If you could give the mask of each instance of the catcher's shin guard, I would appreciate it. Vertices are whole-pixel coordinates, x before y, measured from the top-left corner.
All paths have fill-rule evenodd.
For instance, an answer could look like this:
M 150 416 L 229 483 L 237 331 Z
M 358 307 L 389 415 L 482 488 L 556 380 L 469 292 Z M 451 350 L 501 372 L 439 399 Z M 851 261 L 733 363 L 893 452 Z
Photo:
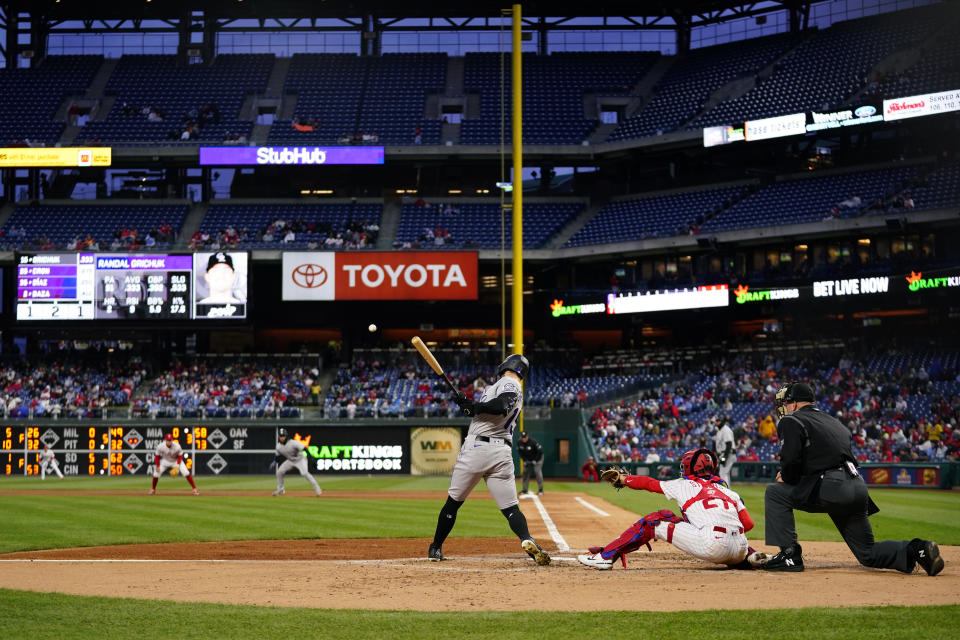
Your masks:
M 626 568 L 625 554 L 636 550 L 645 544 L 649 550 L 653 550 L 648 543 L 655 538 L 655 528 L 661 521 L 674 522 L 680 522 L 684 520 L 669 510 L 661 510 L 647 515 L 622 533 L 620 537 L 599 550 L 603 558 L 608 559 L 620 558 Z M 591 553 L 596 553 L 592 547 Z

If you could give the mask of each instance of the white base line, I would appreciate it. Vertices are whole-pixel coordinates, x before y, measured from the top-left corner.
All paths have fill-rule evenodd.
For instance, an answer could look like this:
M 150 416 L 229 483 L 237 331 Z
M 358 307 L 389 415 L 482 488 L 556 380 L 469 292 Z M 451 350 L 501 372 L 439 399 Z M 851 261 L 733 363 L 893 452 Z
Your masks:
M 589 503 L 579 496 L 575 496 L 575 500 L 584 506 L 593 511 L 604 517 L 610 517 L 610 514 Z
M 531 500 L 534 502 L 547 529 L 558 550 L 562 552 L 571 550 L 569 546 L 558 530 L 538 496 L 531 495 Z

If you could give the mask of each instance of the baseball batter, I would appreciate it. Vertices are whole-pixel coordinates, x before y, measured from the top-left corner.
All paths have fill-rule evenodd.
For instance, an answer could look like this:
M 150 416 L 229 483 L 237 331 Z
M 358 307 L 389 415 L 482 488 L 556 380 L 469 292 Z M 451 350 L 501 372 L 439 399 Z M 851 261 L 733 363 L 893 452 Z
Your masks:
M 589 554 L 577 556 L 582 564 L 601 570 L 611 570 L 615 560 L 620 557 L 625 567 L 625 554 L 635 550 L 655 539 L 665 541 L 702 560 L 744 568 L 759 566 L 768 556 L 750 548 L 745 533 L 754 527 L 754 523 L 739 495 L 727 487 L 717 475 L 717 456 L 713 451 L 705 449 L 686 451 L 681 460 L 682 478 L 661 482 L 646 476 L 622 476 L 615 470 L 606 470 L 603 477 L 616 487 L 627 486 L 663 494 L 680 505 L 682 518 L 667 509 L 652 513 L 633 525 L 616 540 L 603 547 L 592 547 Z
M 317 496 L 322 495 L 322 490 L 314 478 L 309 472 L 307 460 L 304 452 L 305 446 L 301 441 L 294 439 L 289 439 L 287 429 L 281 428 L 278 432 L 278 441 L 275 460 L 277 466 L 276 470 L 277 488 L 272 495 L 277 496 L 285 494 L 284 479 L 285 475 L 293 469 L 297 469 L 301 475 L 307 479 Z
M 497 382 L 485 388 L 479 401 L 475 402 L 458 395 L 455 400 L 464 414 L 473 418 L 453 470 L 447 500 L 440 512 L 433 542 L 429 545 L 428 558 L 432 561 L 446 560 L 440 548 L 455 524 L 457 511 L 481 479 L 485 480 L 489 490 L 512 530 L 521 541 L 521 546 L 538 565 L 549 565 L 550 557 L 533 539 L 529 533 L 526 518 L 519 509 L 512 452 L 512 436 L 522 409 L 522 380 L 528 376 L 529 361 L 521 354 L 512 354 L 499 365 Z
M 45 481 L 45 476 L 49 469 L 55 472 L 60 479 L 65 478 L 61 472 L 57 461 L 52 450 L 45 444 L 42 451 L 38 455 L 41 474 L 41 479 Z
M 169 470 L 172 475 L 183 474 L 192 488 L 193 495 L 200 495 L 192 476 L 183 461 L 184 454 L 179 442 L 174 439 L 172 433 L 167 433 L 164 437 L 164 441 L 159 444 L 155 452 L 154 468 L 150 495 L 155 495 L 157 483 L 160 476 Z

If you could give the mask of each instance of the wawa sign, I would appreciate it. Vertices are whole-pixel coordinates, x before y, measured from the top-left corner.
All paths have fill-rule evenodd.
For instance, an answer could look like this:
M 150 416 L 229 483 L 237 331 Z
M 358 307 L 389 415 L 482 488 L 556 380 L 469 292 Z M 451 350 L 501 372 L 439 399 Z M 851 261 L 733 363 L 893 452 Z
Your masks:
M 473 300 L 477 298 L 478 286 L 478 253 L 472 252 L 284 252 L 282 256 L 283 271 L 282 300 Z

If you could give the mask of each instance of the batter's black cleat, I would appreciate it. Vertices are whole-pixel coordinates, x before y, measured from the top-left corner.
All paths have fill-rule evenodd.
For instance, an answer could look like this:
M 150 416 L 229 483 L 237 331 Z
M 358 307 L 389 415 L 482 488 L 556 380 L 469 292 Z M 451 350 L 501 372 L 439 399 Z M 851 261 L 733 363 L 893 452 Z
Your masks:
M 913 559 L 924 569 L 929 576 L 935 576 L 943 570 L 944 566 L 944 562 L 940 554 L 937 543 L 931 541 L 915 538 L 908 543 L 908 551 Z
M 793 546 L 785 548 L 764 563 L 758 567 L 763 570 L 769 571 L 800 572 L 804 571 L 804 566 L 801 553 L 802 551 L 800 544 L 794 544 Z
M 442 561 L 446 559 L 442 553 L 441 548 L 431 544 L 428 551 L 428 559 L 433 562 L 438 562 Z

